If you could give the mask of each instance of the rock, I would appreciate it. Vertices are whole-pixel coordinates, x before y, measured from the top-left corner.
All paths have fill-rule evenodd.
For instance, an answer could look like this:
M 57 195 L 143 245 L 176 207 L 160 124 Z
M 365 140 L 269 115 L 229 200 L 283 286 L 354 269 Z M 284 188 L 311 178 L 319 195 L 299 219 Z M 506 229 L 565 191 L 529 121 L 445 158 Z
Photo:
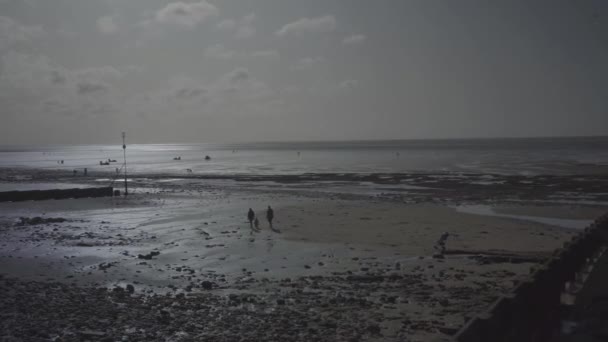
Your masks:
M 278 305 L 285 305 L 286 303 L 284 299 L 277 299 L 277 301 L 276 301 Z
M 455 335 L 458 331 L 458 329 L 457 328 L 443 327 L 438 327 L 438 330 L 442 333 L 448 335 Z
M 384 280 L 384 276 L 368 275 L 351 275 L 353 276 L 348 276 L 346 279 L 350 281 L 357 282 L 380 282 Z
M 381 333 L 381 329 L 379 325 L 374 324 L 367 326 L 367 331 L 371 333 L 372 334 L 379 335 Z
M 213 283 L 209 281 L 204 281 L 200 283 L 202 284 L 201 285 L 203 289 L 207 290 L 211 290 L 213 287 Z
M 101 331 L 85 330 L 83 331 L 79 331 L 78 333 L 83 336 L 90 337 L 102 337 L 106 335 L 106 333 Z
M 133 285 L 129 284 L 127 284 L 126 287 L 127 292 L 132 293 L 134 293 L 135 289 Z
M 445 259 L 445 256 L 442 254 L 434 254 L 432 257 L 435 259 Z
M 138 253 L 138 258 L 141 259 L 151 260 L 153 256 L 157 256 L 161 253 L 157 251 L 153 251 L 145 255 L 139 254 Z

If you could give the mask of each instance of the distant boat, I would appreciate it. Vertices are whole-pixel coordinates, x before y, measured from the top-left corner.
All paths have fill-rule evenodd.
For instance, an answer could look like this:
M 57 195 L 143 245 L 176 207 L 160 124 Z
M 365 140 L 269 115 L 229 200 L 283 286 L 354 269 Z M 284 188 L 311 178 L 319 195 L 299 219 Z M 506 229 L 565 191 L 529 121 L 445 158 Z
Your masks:
M 206 157 L 205 155 L 205 160 L 211 160 L 211 157 L 207 155 Z
M 175 157 L 172 159 L 178 161 L 181 160 L 181 156 L 177 157 Z

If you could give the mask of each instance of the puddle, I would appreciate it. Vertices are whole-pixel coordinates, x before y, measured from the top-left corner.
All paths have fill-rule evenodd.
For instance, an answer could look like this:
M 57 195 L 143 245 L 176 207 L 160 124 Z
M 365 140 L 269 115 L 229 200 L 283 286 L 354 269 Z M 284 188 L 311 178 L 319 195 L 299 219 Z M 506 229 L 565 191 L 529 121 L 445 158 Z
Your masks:
M 590 225 L 594 220 L 568 219 L 564 219 L 545 217 L 522 215 L 506 214 L 498 213 L 493 210 L 491 206 L 483 205 L 463 205 L 455 207 L 458 212 L 485 216 L 501 217 L 540 223 L 548 225 L 572 229 L 583 229 Z

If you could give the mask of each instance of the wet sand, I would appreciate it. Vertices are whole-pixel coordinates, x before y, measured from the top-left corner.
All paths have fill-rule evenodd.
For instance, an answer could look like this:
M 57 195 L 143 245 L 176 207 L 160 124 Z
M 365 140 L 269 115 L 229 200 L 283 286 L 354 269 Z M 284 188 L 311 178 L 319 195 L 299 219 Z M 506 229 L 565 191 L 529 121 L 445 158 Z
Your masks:
M 181 325 L 168 329 L 149 326 L 161 313 L 140 323 L 164 337 L 180 340 L 197 337 L 221 341 L 282 339 L 299 340 L 423 341 L 447 339 L 469 316 L 482 309 L 524 277 L 535 264 L 575 234 L 576 230 L 520 219 L 471 214 L 458 211 L 454 204 L 462 203 L 460 191 L 453 197 L 445 197 L 446 205 L 431 201 L 403 202 L 394 197 L 368 193 L 369 187 L 343 181 L 329 187 L 309 185 L 304 188 L 266 180 L 228 180 L 170 179 L 159 176 L 142 178 L 130 197 L 12 203 L 0 203 L 0 258 L 3 288 L 43 289 L 53 298 L 70 302 L 75 292 L 134 285 L 135 294 L 122 300 L 135 307 L 154 301 L 157 308 L 182 303 L 188 311 L 198 304 L 206 307 L 205 324 L 187 330 Z M 500 203 L 489 203 L 496 213 L 577 220 L 594 218 L 606 210 L 604 206 L 568 205 L 547 202 L 515 205 L 503 199 Z M 100 324 L 95 331 L 103 330 L 103 337 L 121 337 L 125 334 L 129 340 L 145 339 L 137 329 L 125 331 L 138 324 L 126 328 Z M 261 217 L 261 231 L 252 231 L 245 217 L 249 206 Z M 436 242 L 443 232 L 450 233 L 445 257 L 437 257 Z M 268 204 L 275 209 L 275 232 L 269 229 L 262 212 Z M 26 182 L 49 180 L 53 173 L 30 174 Z M 225 317 L 243 325 L 218 329 Z M 144 299 L 155 294 L 165 296 L 169 292 L 172 299 Z M 452 191 L 438 186 L 431 197 Z M 25 328 L 14 322 L 3 330 Z M 117 291 L 96 301 L 104 301 L 123 292 Z M 48 334 L 59 334 L 58 330 L 48 326 Z M 273 329 L 261 323 L 273 319 Z M 75 334 L 83 329 L 76 324 L 71 330 Z M 482 188 L 485 194 L 502 190 Z M 18 304 L 13 301 L 3 303 L 7 308 Z M 5 183 L 11 181 L 8 172 L 3 175 Z M 500 259 L 496 255 L 523 257 Z M 86 182 L 95 183 L 94 175 Z M 107 304 L 110 317 L 112 305 Z M 181 311 L 173 316 L 187 315 Z

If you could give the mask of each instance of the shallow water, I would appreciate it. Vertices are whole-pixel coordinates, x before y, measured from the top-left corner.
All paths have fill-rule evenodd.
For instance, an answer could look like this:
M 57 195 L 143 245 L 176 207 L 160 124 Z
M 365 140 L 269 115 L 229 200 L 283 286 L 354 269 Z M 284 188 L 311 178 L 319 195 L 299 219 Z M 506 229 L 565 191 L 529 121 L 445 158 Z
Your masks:
M 446 140 L 371 141 L 331 142 L 208 144 L 136 144 L 127 146 L 127 167 L 129 172 L 140 173 L 165 173 L 179 175 L 188 174 L 188 168 L 195 174 L 290 174 L 313 173 L 396 173 L 424 171 L 491 173 L 531 175 L 540 174 L 577 174 L 600 173 L 608 167 L 608 137 L 590 138 L 490 139 Z M 91 171 L 103 171 L 112 173 L 123 164 L 122 145 L 111 145 L 47 146 L 0 146 L 0 167 L 27 167 L 70 170 L 87 168 Z M 110 165 L 100 165 L 99 161 L 118 160 Z M 204 160 L 208 154 L 212 160 Z M 182 160 L 173 160 L 179 156 Z
M 590 225 L 594 220 L 566 219 L 523 215 L 505 214 L 495 212 L 490 205 L 462 205 L 455 208 L 459 212 L 472 214 L 486 216 L 500 217 L 521 220 L 541 223 L 547 225 L 573 229 L 583 229 Z

